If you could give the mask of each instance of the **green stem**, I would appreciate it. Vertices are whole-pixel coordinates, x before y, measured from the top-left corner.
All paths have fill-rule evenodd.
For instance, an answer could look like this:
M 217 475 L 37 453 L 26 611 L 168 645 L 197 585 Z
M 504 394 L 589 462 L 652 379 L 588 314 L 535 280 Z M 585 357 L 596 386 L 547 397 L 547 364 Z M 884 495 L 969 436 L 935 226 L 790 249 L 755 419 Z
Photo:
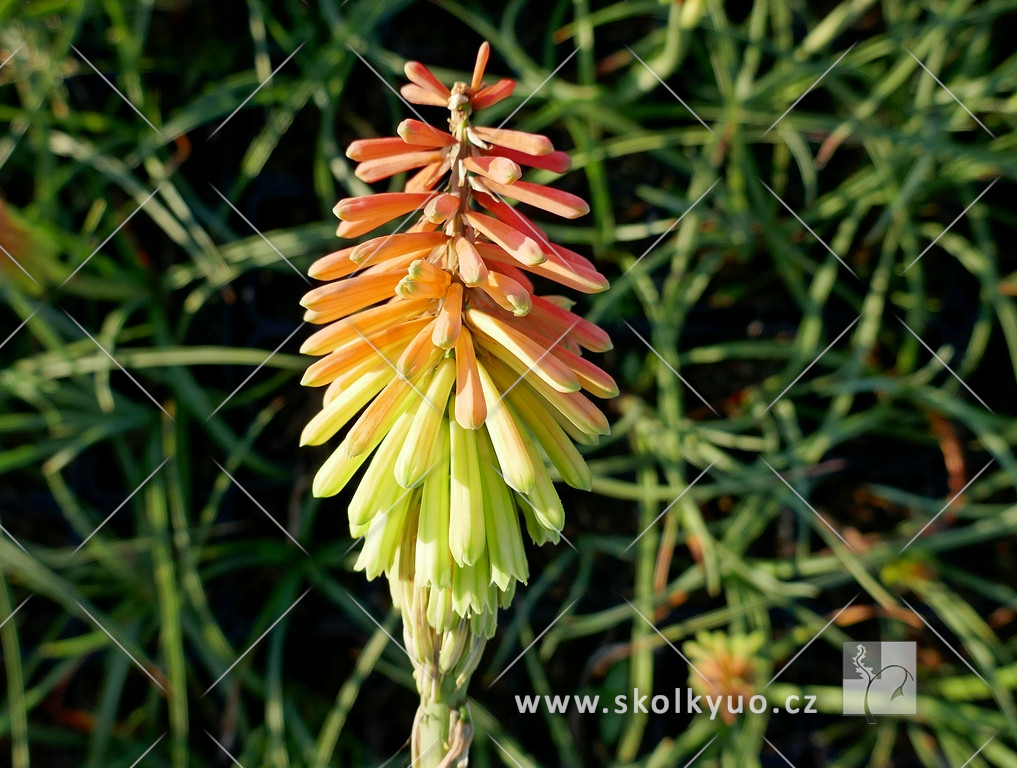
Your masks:
M 469 681 L 478 664 L 488 637 L 493 633 L 493 622 L 477 622 L 456 616 L 451 610 L 436 619 L 439 627 L 432 626 L 428 619 L 427 608 L 431 595 L 431 587 L 415 588 L 411 581 L 392 580 L 390 584 L 395 602 L 403 615 L 406 649 L 414 667 L 414 676 L 420 696 L 420 704 L 415 717 L 411 740 L 413 765 L 422 768 L 466 768 L 473 729 L 467 699 Z
M 473 731 L 465 698 L 465 686 L 459 695 L 449 702 L 442 697 L 429 701 L 422 700 L 415 717 L 412 739 L 412 756 L 414 763 L 422 768 L 465 768 L 468 764 L 468 751 Z

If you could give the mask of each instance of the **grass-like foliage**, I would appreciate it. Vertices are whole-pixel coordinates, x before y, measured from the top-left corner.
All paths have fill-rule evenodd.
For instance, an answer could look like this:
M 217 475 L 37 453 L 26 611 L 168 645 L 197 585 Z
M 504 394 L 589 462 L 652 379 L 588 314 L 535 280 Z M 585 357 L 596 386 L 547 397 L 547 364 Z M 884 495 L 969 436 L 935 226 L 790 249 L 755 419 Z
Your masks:
M 684 2 L 296 0 L 232 2 L 37 0 L 0 5 L 0 378 L 0 765 L 112 767 L 243 766 L 404 766 L 416 695 L 387 591 L 352 571 L 358 554 L 345 523 L 349 494 L 316 501 L 309 485 L 328 448 L 296 449 L 301 428 L 319 405 L 300 385 L 304 272 L 317 257 L 339 247 L 331 208 L 338 199 L 371 193 L 343 152 L 352 139 L 391 135 L 408 110 L 395 94 L 407 58 L 429 62 L 443 81 L 464 80 L 480 40 L 491 41 L 491 75 L 517 78 L 517 90 L 484 120 L 546 135 L 573 156 L 573 170 L 553 183 L 590 201 L 592 214 L 572 223 L 538 218 L 550 238 L 594 260 L 613 286 L 576 306 L 615 340 L 597 363 L 614 374 L 623 394 L 608 404 L 612 436 L 584 450 L 594 474 L 592 495 L 564 490 L 567 545 L 528 548 L 531 576 L 490 643 L 472 684 L 473 766 L 887 766 L 1017 766 L 1017 496 L 1017 270 L 1012 194 L 1017 173 L 1017 5 L 1010 0 Z M 916 642 L 916 715 L 842 716 L 843 644 L 874 640 Z M 817 713 L 710 716 L 615 709 L 617 695 L 695 691 L 814 696 Z M 596 712 L 517 714 L 517 694 L 600 695 Z

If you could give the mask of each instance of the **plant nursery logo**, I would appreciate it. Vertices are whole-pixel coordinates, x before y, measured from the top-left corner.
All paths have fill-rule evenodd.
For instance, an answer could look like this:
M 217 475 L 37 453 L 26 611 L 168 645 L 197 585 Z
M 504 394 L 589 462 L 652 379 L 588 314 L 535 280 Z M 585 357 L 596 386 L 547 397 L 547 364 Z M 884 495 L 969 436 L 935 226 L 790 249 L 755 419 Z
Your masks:
M 864 714 L 869 724 L 876 724 L 875 714 L 888 715 L 916 714 L 916 644 L 912 642 L 864 642 L 852 641 L 843 644 L 843 713 L 853 715 Z

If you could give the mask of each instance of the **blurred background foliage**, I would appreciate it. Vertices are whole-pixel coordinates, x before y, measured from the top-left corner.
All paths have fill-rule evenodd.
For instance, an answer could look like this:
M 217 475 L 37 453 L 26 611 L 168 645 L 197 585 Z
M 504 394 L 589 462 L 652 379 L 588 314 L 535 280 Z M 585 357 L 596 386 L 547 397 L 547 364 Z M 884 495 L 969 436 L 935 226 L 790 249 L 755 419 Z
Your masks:
M 312 500 L 308 484 L 325 451 L 294 447 L 317 398 L 299 387 L 302 270 L 336 245 L 331 207 L 339 197 L 367 193 L 342 152 L 351 139 L 391 134 L 408 109 L 392 94 L 406 59 L 427 61 L 446 79 L 464 75 L 482 38 L 493 44 L 492 74 L 518 77 L 517 93 L 490 117 L 549 135 L 576 160 L 560 185 L 591 200 L 592 216 L 548 227 L 553 238 L 595 258 L 614 286 L 579 305 L 612 333 L 617 347 L 602 360 L 624 391 L 609 405 L 614 434 L 589 452 L 596 493 L 565 495 L 570 546 L 531 550 L 533 578 L 503 619 L 474 683 L 474 766 L 642 766 L 1017 766 L 1017 581 L 1015 577 L 1017 329 L 1013 199 L 1017 162 L 1017 25 L 1013 0 L 675 2 L 299 0 L 138 0 L 0 1 L 0 245 L 0 564 L 0 765 L 45 766 L 225 766 L 318 766 L 402 765 L 416 698 L 385 588 L 354 573 L 342 499 Z M 675 651 L 706 630 L 690 651 L 704 665 L 712 649 L 751 649 L 732 689 L 816 695 L 820 714 L 740 716 L 731 723 L 683 714 L 516 714 L 515 694 L 665 692 L 688 683 L 689 668 Z M 918 646 L 918 714 L 872 725 L 840 715 L 841 647 L 847 640 L 913 640 Z M 537 644 L 492 687 L 486 688 L 535 639 Z

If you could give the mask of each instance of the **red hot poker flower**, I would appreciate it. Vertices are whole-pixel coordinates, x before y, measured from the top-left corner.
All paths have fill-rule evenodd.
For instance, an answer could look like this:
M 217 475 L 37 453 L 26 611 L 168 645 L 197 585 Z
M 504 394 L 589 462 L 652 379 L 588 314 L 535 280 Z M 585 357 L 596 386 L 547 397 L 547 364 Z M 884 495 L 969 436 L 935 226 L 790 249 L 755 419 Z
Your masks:
M 521 529 L 539 544 L 558 541 L 565 514 L 544 459 L 573 487 L 589 489 L 592 475 L 574 443 L 592 443 L 609 429 L 607 420 L 587 395 L 610 398 L 618 393 L 612 378 L 581 355 L 611 349 L 608 335 L 571 311 L 569 299 L 535 294 L 533 274 L 588 294 L 604 290 L 608 282 L 584 256 L 553 243 L 525 211 L 534 208 L 572 220 L 590 210 L 580 197 L 522 179 L 530 167 L 564 173 L 571 162 L 545 136 L 473 124 L 473 115 L 511 95 L 514 81 L 483 82 L 490 46 L 482 44 L 471 80 L 447 87 L 419 62 L 408 62 L 402 94 L 411 103 L 448 108 L 448 131 L 411 118 L 400 123 L 397 137 L 355 140 L 347 150 L 360 180 L 370 183 L 409 172 L 403 190 L 341 200 L 335 207 L 341 237 L 357 238 L 393 221 L 419 217 L 406 231 L 373 237 L 319 259 L 309 270 L 312 277 L 329 282 L 304 296 L 305 320 L 324 326 L 305 341 L 301 351 L 320 357 L 305 372 L 304 385 L 326 386 L 322 410 L 304 429 L 302 444 L 322 444 L 352 422 L 341 443 L 315 476 L 313 491 L 318 497 L 336 495 L 365 463 L 368 467 L 348 509 L 352 536 L 365 538 L 357 565 L 370 579 L 385 572 L 404 617 L 404 632 L 423 699 L 414 733 L 414 757 L 418 759 L 429 734 L 442 742 L 445 759 L 465 751 L 469 738 L 464 720 L 465 685 L 495 624 L 497 609 L 511 601 L 516 582 L 529 578 Z M 442 683 L 451 674 L 456 681 L 451 694 Z

